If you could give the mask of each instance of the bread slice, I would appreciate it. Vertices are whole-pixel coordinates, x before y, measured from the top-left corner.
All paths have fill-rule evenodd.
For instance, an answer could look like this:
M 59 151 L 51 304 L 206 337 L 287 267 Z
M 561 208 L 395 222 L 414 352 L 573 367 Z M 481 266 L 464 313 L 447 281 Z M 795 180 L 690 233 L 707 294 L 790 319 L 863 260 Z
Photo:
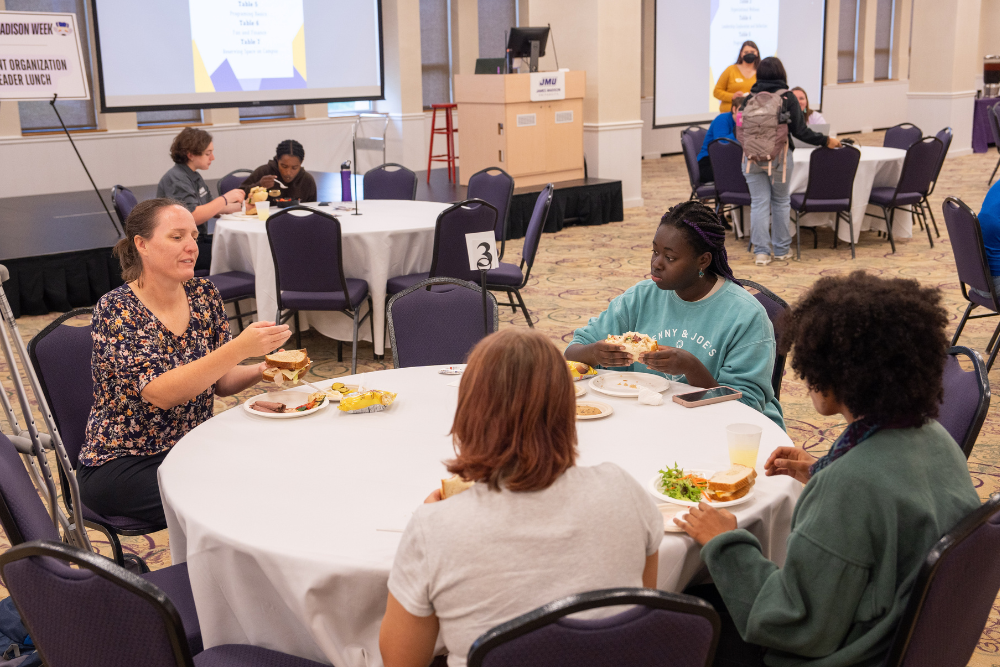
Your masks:
M 706 491 L 706 494 L 711 501 L 722 502 L 726 502 L 736 500 L 743 497 L 749 493 L 753 486 L 753 483 L 733 492 L 724 492 Z
M 286 373 L 293 373 L 298 370 L 298 378 L 300 379 L 304 377 L 311 365 L 311 360 L 306 366 L 300 369 L 281 369 L 273 367 L 266 368 L 262 374 L 263 380 L 269 382 L 275 382 L 275 375 L 277 371 L 281 370 Z M 288 378 L 288 374 L 284 377 Z
M 285 369 L 294 370 L 306 367 L 311 363 L 305 348 L 298 350 L 292 350 L 279 352 L 271 355 L 265 355 L 265 361 L 269 367 L 279 369 Z
M 473 486 L 475 482 L 470 482 L 463 479 L 459 475 L 455 475 L 450 478 L 441 480 L 441 496 L 442 500 L 458 494 Z
M 738 464 L 732 466 L 728 469 L 717 473 L 710 478 L 708 482 L 708 490 L 717 494 L 719 493 L 730 494 L 743 489 L 748 488 L 754 484 L 756 476 L 756 471 L 752 468 Z

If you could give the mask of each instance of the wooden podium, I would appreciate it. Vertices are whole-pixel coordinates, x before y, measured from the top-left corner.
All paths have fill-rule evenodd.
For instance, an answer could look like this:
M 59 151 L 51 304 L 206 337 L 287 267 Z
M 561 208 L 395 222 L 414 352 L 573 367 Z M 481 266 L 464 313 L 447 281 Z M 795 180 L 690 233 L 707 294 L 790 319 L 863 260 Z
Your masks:
M 565 71 L 565 99 L 531 102 L 530 74 L 488 75 L 454 75 L 454 95 L 461 123 L 460 169 L 460 185 L 466 185 L 473 174 L 487 167 L 500 167 L 513 177 L 518 187 L 583 178 L 583 103 L 586 81 L 586 71 Z

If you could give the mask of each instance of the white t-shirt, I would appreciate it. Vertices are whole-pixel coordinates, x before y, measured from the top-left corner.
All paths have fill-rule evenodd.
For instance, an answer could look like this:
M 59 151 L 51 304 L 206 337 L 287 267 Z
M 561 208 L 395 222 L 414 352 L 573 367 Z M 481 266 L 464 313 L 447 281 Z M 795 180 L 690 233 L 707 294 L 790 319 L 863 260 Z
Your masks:
M 447 500 L 421 506 L 414 514 L 402 537 L 388 581 L 389 591 L 409 613 L 422 618 L 436 613 L 451 667 L 464 667 L 471 644 L 482 634 L 500 624 L 543 605 L 572 594 L 614 587 L 641 587 L 646 557 L 657 552 L 664 533 L 663 520 L 651 496 L 625 471 L 610 462 L 596 467 L 571 467 L 547 489 L 535 492 L 490 491 L 483 483 Z

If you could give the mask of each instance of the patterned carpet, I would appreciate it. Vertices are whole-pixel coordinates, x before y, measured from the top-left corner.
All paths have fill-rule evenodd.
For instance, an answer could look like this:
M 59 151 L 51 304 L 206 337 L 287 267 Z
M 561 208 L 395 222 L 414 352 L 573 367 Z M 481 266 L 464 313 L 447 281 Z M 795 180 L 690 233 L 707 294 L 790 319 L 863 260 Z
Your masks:
M 604 309 L 609 300 L 649 274 L 649 246 L 660 216 L 670 206 L 689 197 L 689 188 L 684 164 L 680 155 L 643 162 L 643 195 L 646 207 L 626 210 L 624 222 L 595 227 L 570 227 L 557 234 L 543 236 L 528 287 L 522 292 L 536 327 L 557 341 L 570 341 L 574 329 Z M 857 248 L 857 259 L 852 261 L 848 245 L 832 250 L 833 232 L 827 228 L 819 229 L 819 249 L 811 249 L 812 234 L 805 234 L 802 260 L 758 268 L 743 244 L 730 237 L 728 248 L 735 275 L 764 284 L 788 302 L 793 302 L 819 277 L 861 269 L 881 275 L 909 277 L 942 290 L 954 324 L 964 309 L 951 249 L 940 211 L 944 196 L 957 195 L 977 211 L 988 189 L 986 183 L 996 161 L 996 152 L 952 158 L 945 163 L 933 202 L 941 235 L 932 250 L 918 228 L 913 240 L 897 240 L 897 253 L 891 254 L 887 241 L 872 232 L 863 232 Z M 781 397 L 789 434 L 796 443 L 819 455 L 827 449 L 843 428 L 842 420 L 818 416 L 813 410 L 804 385 L 788 371 L 784 379 Z M 994 401 L 968 465 L 981 499 L 1000 490 L 1000 401 Z M 302 339 L 315 362 L 308 379 L 332 378 L 349 373 L 349 362 L 337 362 L 334 342 L 308 331 Z M 981 667 L 1000 665 L 1000 605 L 998 601 L 970 665 Z M 149 536 L 122 540 L 128 550 L 145 558 L 153 569 L 169 564 L 168 535 L 164 532 Z M 969 322 L 960 342 L 983 352 L 997 320 L 986 319 Z M 371 344 L 361 344 L 359 372 L 391 367 L 391 355 L 383 362 L 374 361 Z M 25 317 L 17 322 L 26 341 L 56 316 Z M 239 396 L 216 400 L 216 411 L 227 410 L 262 390 L 252 389 Z M 502 326 L 527 326 L 522 315 L 501 310 Z M 882 145 L 882 133 L 853 135 L 863 145 Z M 0 362 L 0 380 L 13 399 L 9 370 Z M 515 261 L 522 242 L 508 243 L 506 261 Z M 107 547 L 98 534 L 92 535 L 95 545 Z M 999 370 L 991 375 L 994 382 L 1000 380 Z M 6 422 L 0 422 L 3 432 L 9 432 Z

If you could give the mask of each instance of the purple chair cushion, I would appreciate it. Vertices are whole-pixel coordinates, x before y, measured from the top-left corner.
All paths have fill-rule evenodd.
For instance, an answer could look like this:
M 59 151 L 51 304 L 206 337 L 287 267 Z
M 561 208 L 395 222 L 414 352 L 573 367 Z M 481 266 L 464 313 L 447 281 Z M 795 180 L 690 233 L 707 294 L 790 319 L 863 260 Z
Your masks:
M 228 174 L 220 179 L 217 186 L 220 196 L 234 189 L 239 188 L 242 184 L 251 174 L 253 170 L 245 169 Z
M 814 199 L 809 201 L 807 209 L 811 212 L 837 212 L 850 210 L 850 199 Z M 790 198 L 792 208 L 801 212 L 805 210 L 805 199 L 806 193 L 793 193 Z
M 281 304 L 283 308 L 302 310 L 327 310 L 332 311 L 343 310 L 349 307 L 353 309 L 360 305 L 368 297 L 368 285 L 365 280 L 357 279 L 346 279 L 350 305 L 345 301 L 343 292 L 312 292 L 283 290 L 281 294 Z
M 59 541 L 60 537 L 30 478 L 23 462 L 14 445 L 5 434 L 0 433 L 0 493 L 15 526 L 3 526 L 13 547 L 22 541 L 43 540 Z M 16 529 L 21 539 L 15 541 L 10 528 Z
M 716 192 L 714 183 L 701 184 L 695 189 L 696 197 L 700 199 L 709 199 L 715 197 Z
M 190 582 L 187 563 L 181 563 L 140 575 L 146 580 L 157 586 L 168 598 L 177 610 L 182 622 L 191 654 L 197 654 L 203 650 L 203 640 Z
M 231 644 L 214 647 L 194 656 L 194 667 L 327 667 L 316 662 L 306 659 L 255 646 Z
M 723 204 L 741 206 L 751 206 L 750 193 L 743 170 L 743 148 L 738 142 L 724 138 L 712 141 L 709 145 L 708 151 L 715 179 L 715 187 L 719 199 Z
M 869 198 L 870 203 L 886 206 L 892 205 L 894 201 L 894 196 L 897 190 L 892 187 L 874 187 Z M 922 194 L 914 191 L 909 193 L 901 193 L 895 196 L 895 205 L 899 206 L 912 205 L 922 200 Z
M 219 291 L 222 299 L 226 301 L 239 298 L 253 298 L 255 295 L 255 276 L 249 273 L 237 271 L 232 271 L 207 276 L 208 278 L 216 287 Z
M 91 522 L 107 526 L 118 532 L 127 533 L 132 532 L 136 532 L 145 534 L 162 530 L 165 526 L 150 524 L 140 520 L 131 517 L 102 515 L 95 512 L 85 505 L 81 507 L 84 521 Z
M 520 288 L 524 279 L 523 274 L 519 266 L 511 263 L 504 262 L 500 262 L 499 267 L 487 272 L 487 284 L 491 286 L 494 285 L 507 286 Z
M 398 276 L 391 278 L 387 281 L 386 292 L 389 296 L 399 293 L 411 286 L 429 278 L 429 273 L 416 273 L 406 275 Z

